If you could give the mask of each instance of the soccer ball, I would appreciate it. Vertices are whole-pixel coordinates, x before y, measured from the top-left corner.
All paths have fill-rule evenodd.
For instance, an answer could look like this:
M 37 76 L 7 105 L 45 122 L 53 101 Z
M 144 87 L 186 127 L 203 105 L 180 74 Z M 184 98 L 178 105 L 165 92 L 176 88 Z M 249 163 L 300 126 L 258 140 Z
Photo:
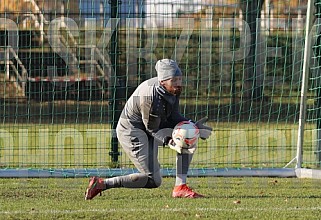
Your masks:
M 174 128 L 172 135 L 173 140 L 175 143 L 177 145 L 183 148 L 188 148 L 193 146 L 197 143 L 199 136 L 199 130 L 197 126 L 192 122 L 188 121 L 181 121 L 183 122 L 179 122 Z

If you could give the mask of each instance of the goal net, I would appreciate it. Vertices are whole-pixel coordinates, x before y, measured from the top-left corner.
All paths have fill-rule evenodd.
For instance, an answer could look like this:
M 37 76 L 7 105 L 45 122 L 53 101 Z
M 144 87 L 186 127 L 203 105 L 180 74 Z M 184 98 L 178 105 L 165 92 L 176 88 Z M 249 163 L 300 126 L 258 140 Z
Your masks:
M 208 125 L 214 128 L 211 136 L 207 141 L 200 140 L 191 165 L 190 175 L 199 176 L 296 176 L 295 168 L 316 168 L 320 167 L 321 137 L 319 73 L 320 58 L 319 20 L 315 19 L 313 26 L 306 25 L 308 19 L 318 18 L 320 5 L 308 0 L 286 1 L 256 1 L 220 0 L 204 1 L 130 0 L 126 1 L 62 0 L 27 0 L 13 1 L 5 0 L 0 3 L 0 121 L 0 177 L 77 177 L 94 175 L 113 176 L 136 171 L 134 167 L 122 149 L 115 135 L 115 128 L 125 102 L 140 83 L 156 75 L 154 67 L 157 59 L 170 58 L 178 62 L 184 77 L 184 88 L 180 100 L 180 109 L 182 114 L 195 121 L 203 117 L 209 117 Z M 175 175 L 176 153 L 168 148 L 159 147 L 159 155 L 163 176 Z M 306 57 L 306 33 L 311 30 L 310 54 Z M 311 66 L 303 66 L 307 59 L 311 59 Z M 305 76 L 307 86 L 301 85 Z

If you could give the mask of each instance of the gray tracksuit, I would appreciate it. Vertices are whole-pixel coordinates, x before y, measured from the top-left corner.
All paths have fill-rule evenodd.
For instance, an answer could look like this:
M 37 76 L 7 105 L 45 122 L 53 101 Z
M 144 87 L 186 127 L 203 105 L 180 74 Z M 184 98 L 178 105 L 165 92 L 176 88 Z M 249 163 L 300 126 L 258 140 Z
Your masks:
M 140 129 L 145 132 L 148 136 L 156 138 L 162 144 L 165 134 L 158 131 L 164 128 L 174 128 L 177 123 L 187 119 L 179 113 L 179 98 L 169 93 L 161 86 L 159 84 L 157 77 L 145 81 L 139 85 L 127 102 L 123 110 L 117 127 L 117 131 L 128 133 L 130 134 L 132 129 Z M 119 140 L 123 139 L 120 135 Z
M 188 120 L 179 113 L 179 98 L 167 92 L 159 83 L 157 76 L 140 84 L 128 100 L 123 110 L 116 129 L 118 140 L 126 153 L 139 171 L 139 174 L 134 174 L 113 178 L 109 182 L 110 187 L 147 188 L 154 188 L 160 186 L 161 180 L 160 166 L 158 160 L 158 146 L 162 144 L 166 136 L 171 136 L 172 129 L 180 121 Z M 192 156 L 184 154 L 177 154 L 177 170 L 183 173 L 187 172 Z

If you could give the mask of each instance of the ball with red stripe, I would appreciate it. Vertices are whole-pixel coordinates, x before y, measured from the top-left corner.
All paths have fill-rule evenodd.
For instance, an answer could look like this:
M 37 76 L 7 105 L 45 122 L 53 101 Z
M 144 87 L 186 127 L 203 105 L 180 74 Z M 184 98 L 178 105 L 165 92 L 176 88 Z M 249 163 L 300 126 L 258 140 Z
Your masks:
M 172 135 L 173 140 L 177 145 L 182 147 L 183 148 L 188 148 L 193 146 L 198 143 L 197 142 L 200 134 L 199 135 L 199 130 L 197 126 L 192 122 L 188 121 L 181 121 L 183 122 L 179 122 L 174 128 Z

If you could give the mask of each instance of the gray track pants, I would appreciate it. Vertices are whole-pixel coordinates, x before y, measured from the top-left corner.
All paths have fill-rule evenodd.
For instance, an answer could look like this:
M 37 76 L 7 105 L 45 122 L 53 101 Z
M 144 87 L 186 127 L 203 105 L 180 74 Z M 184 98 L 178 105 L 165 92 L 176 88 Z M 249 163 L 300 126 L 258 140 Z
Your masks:
M 120 143 L 123 149 L 140 173 L 117 177 L 111 179 L 109 188 L 119 187 L 134 188 L 155 188 L 160 186 L 162 181 L 162 177 L 160 171 L 160 165 L 158 159 L 158 146 L 161 144 L 157 142 L 153 138 L 147 135 L 143 130 L 134 128 L 128 129 L 124 129 L 117 126 L 117 136 Z M 187 174 L 189 166 L 193 155 L 189 154 L 177 154 L 176 169 L 177 174 Z M 171 135 L 172 129 L 163 129 L 162 132 L 166 132 L 166 134 Z

